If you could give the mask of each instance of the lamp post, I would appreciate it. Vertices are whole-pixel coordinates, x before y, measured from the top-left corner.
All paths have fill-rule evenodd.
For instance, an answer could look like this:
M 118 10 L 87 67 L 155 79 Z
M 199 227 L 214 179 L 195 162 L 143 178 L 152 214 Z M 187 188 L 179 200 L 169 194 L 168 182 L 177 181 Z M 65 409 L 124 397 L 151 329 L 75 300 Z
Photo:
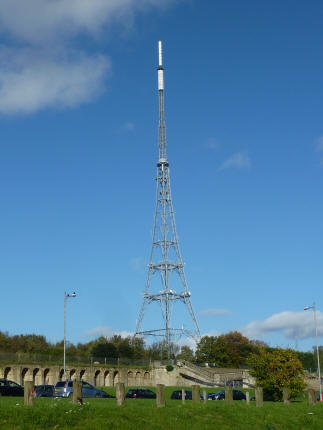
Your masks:
M 74 298 L 76 297 L 76 293 L 74 292 L 71 294 L 67 294 L 65 291 L 64 294 L 64 365 L 63 363 L 64 371 L 64 380 L 66 380 L 66 302 L 68 298 Z
M 316 305 L 314 301 L 313 304 L 314 305 L 304 307 L 304 311 L 312 309 L 314 314 L 315 335 L 316 339 L 316 345 L 317 357 L 318 375 L 319 383 L 320 397 L 320 401 L 322 401 L 322 385 L 321 381 L 320 364 L 319 352 L 318 341 L 318 331 L 317 324 Z

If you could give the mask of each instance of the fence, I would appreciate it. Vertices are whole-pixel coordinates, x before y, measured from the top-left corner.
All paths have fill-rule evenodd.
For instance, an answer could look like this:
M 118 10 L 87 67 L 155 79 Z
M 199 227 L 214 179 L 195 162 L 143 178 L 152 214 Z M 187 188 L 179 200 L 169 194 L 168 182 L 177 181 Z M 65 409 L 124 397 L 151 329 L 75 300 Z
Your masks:
M 151 360 L 133 359 L 121 357 L 120 358 L 112 357 L 79 356 L 73 356 L 66 354 L 66 364 L 78 364 L 86 366 L 109 366 L 116 367 L 120 366 L 147 367 L 151 365 Z M 0 363 L 17 364 L 39 364 L 44 363 L 54 365 L 62 365 L 63 361 L 63 355 L 40 354 L 20 353 L 0 353 Z

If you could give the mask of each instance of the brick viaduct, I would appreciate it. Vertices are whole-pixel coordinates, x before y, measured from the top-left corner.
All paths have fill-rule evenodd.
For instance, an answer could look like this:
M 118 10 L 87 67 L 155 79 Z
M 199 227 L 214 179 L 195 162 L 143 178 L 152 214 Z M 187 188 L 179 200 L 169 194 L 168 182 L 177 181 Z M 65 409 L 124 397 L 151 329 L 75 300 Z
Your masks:
M 152 362 L 150 369 L 136 368 L 127 368 L 111 367 L 96 365 L 91 366 L 69 365 L 66 371 L 67 375 L 67 379 L 73 379 L 84 380 L 96 386 L 102 386 L 111 387 L 115 386 L 117 382 L 122 382 L 127 386 L 153 386 L 159 383 L 165 384 L 167 386 L 189 386 L 195 383 L 208 386 L 225 386 L 229 381 L 238 383 L 245 387 L 253 386 L 256 383 L 247 370 L 235 369 L 223 369 L 217 368 L 212 371 L 199 367 L 187 362 L 177 363 L 172 371 L 167 371 L 166 367 L 159 362 Z M 25 381 L 32 380 L 35 385 L 48 384 L 53 384 L 64 379 L 64 371 L 62 366 L 54 365 L 8 364 L 0 364 L 0 377 L 8 379 L 23 385 Z
M 151 371 L 136 368 L 132 369 L 127 368 L 87 367 L 82 367 L 77 366 L 69 367 L 66 372 L 68 379 L 82 379 L 96 386 L 113 386 L 118 382 L 122 382 L 129 386 L 136 385 L 148 386 L 153 383 Z M 23 385 L 25 380 L 33 380 L 35 385 L 47 384 L 51 384 L 55 385 L 57 381 L 63 380 L 64 369 L 60 366 L 50 366 L 28 365 L 0 365 L 0 378 L 6 378 Z

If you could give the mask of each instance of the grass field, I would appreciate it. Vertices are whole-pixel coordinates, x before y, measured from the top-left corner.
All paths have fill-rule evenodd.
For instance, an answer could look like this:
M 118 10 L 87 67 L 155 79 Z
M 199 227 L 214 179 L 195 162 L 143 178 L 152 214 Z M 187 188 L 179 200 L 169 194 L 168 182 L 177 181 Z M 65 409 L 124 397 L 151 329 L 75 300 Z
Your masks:
M 312 407 L 307 406 L 305 398 L 301 398 L 287 406 L 281 403 L 264 402 L 264 408 L 256 408 L 253 401 L 249 405 L 241 401 L 235 401 L 233 405 L 226 405 L 224 401 L 213 401 L 197 404 L 187 400 L 183 406 L 181 401 L 170 400 L 170 394 L 174 388 L 167 387 L 166 392 L 166 408 L 157 408 L 155 400 L 135 399 L 127 399 L 125 405 L 121 407 L 117 407 L 115 399 L 84 399 L 83 406 L 74 406 L 70 399 L 37 398 L 33 407 L 23 407 L 23 397 L 0 397 L 0 429 L 31 430 L 67 430 L 71 429 L 94 430 L 104 429 L 115 430 L 196 430 L 212 429 L 255 430 L 261 429 L 270 430 L 299 430 L 308 429 L 323 430 L 323 404 L 317 404 Z M 109 393 L 114 394 L 113 389 L 107 389 Z M 208 392 L 215 391 L 208 388 Z

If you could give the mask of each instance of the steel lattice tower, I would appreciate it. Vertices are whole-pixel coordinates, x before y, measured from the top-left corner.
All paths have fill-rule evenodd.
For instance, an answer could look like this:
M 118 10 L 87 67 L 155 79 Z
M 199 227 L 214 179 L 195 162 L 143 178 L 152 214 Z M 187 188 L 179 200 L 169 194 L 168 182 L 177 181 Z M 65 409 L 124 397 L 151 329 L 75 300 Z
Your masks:
M 159 56 L 158 79 L 159 114 L 158 140 L 159 154 L 157 169 L 156 205 L 155 212 L 152 245 L 142 305 L 137 323 L 135 335 L 149 335 L 160 336 L 164 339 L 169 356 L 171 342 L 176 338 L 185 335 L 196 338 L 200 337 L 200 331 L 191 303 L 191 294 L 188 290 L 184 270 L 184 266 L 180 252 L 176 228 L 171 193 L 169 170 L 169 164 L 166 152 L 166 132 L 164 114 L 164 70 L 162 64 L 162 44 L 159 40 L 158 45 Z M 165 327 L 142 331 L 142 322 L 147 306 L 153 302 L 160 302 Z M 187 309 L 193 324 L 193 329 L 171 328 L 171 317 L 172 305 L 177 301 L 183 302 Z M 156 294 L 152 290 L 152 280 L 156 276 L 161 280 L 162 287 Z M 182 291 L 178 293 L 169 286 L 174 282 L 174 276 L 177 276 L 177 284 Z

